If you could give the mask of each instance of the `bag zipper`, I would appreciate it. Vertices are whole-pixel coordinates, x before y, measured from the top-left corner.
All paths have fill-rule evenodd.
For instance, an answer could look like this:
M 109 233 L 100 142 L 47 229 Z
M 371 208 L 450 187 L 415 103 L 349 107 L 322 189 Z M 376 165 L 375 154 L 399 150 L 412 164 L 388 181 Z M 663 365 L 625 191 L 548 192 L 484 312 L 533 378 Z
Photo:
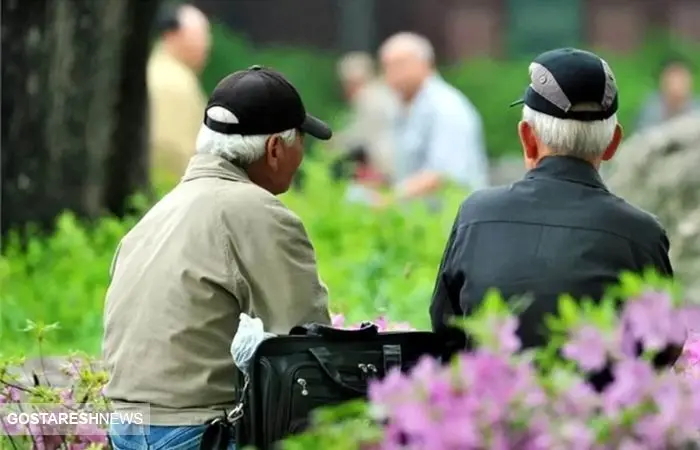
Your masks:
M 289 389 L 283 389 L 281 395 L 280 404 L 285 406 L 280 408 L 276 418 L 277 422 L 277 434 L 280 435 L 279 439 L 283 438 L 289 430 L 287 429 L 292 419 L 292 407 L 291 403 L 294 395 L 295 389 L 300 389 L 300 395 L 306 397 L 311 394 L 309 384 L 306 378 L 298 376 L 300 371 L 305 368 L 318 368 L 318 364 L 314 363 L 306 362 L 292 366 L 290 371 L 292 375 L 291 377 L 293 381 Z M 372 364 L 365 364 L 361 363 L 357 365 L 358 369 L 361 373 L 359 379 L 366 380 L 378 375 L 378 369 Z
M 275 440 L 284 438 L 287 431 L 286 429 L 292 412 L 291 403 L 295 386 L 301 386 L 303 396 L 309 395 L 308 384 L 306 380 L 297 376 L 300 370 L 305 367 L 317 367 L 317 363 L 307 362 L 302 363 L 298 363 L 290 367 L 288 373 L 291 373 L 292 384 L 283 387 L 280 393 L 280 399 L 278 411 L 276 415 L 275 434 Z

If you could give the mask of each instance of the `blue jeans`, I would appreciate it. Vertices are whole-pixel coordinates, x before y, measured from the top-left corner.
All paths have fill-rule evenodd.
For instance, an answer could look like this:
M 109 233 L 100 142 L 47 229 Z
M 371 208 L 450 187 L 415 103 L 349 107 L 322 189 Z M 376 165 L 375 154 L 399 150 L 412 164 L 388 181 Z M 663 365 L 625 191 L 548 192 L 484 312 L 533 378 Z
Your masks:
M 153 426 L 129 424 L 114 424 L 110 429 L 110 438 L 114 450 L 199 450 L 201 439 L 207 425 L 193 426 Z M 235 444 L 231 442 L 227 450 L 236 450 Z

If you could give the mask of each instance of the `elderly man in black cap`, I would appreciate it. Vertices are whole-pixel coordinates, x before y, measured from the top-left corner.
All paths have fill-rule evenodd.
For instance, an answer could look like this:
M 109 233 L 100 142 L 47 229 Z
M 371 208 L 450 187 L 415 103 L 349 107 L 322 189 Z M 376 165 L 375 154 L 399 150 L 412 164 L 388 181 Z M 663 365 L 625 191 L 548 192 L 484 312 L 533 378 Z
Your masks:
M 489 288 L 498 288 L 506 299 L 528 295 L 533 302 L 521 313 L 519 335 L 525 348 L 547 343 L 543 319 L 549 313 L 556 313 L 559 294 L 568 293 L 574 297 L 600 299 L 608 285 L 616 284 L 621 271 L 639 272 L 651 267 L 664 276 L 673 275 L 668 256 L 669 244 L 665 230 L 653 216 L 630 205 L 607 189 L 598 173 L 601 163 L 613 157 L 622 138 L 622 130 L 617 120 L 618 92 L 614 75 L 606 62 L 595 54 L 582 50 L 567 48 L 546 52 L 537 57 L 529 68 L 531 82 L 523 99 L 513 104 L 523 104 L 523 119 L 517 127 L 528 172 L 522 180 L 508 186 L 477 191 L 467 198 L 461 206 L 446 247 L 437 278 L 430 311 L 434 329 L 442 327 L 450 316 L 469 315 L 482 299 Z
M 286 335 L 294 326 L 309 323 L 330 324 L 327 289 L 318 274 L 314 249 L 300 219 L 276 197 L 288 190 L 303 157 L 304 139 L 309 136 L 328 141 L 332 133 L 327 125 L 307 113 L 297 90 L 278 72 L 257 66 L 228 76 L 216 86 L 206 107 L 196 145 L 196 151 L 180 183 L 155 205 L 120 242 L 111 270 L 112 278 L 105 301 L 103 355 L 110 378 L 104 392 L 117 412 L 139 414 L 145 421 L 113 426 L 110 433 L 114 449 L 199 450 L 208 424 L 236 406 L 236 370 L 229 350 L 242 313 L 260 318 L 269 332 Z M 230 439 L 220 438 L 223 448 L 235 448 Z

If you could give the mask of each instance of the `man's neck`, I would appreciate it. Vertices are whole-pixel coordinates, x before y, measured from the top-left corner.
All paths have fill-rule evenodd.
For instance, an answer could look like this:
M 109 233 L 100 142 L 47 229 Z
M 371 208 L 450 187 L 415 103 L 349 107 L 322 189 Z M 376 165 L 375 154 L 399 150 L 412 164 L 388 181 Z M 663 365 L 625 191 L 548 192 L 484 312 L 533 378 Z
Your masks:
M 530 164 L 528 169 L 532 169 L 538 166 L 545 158 L 552 157 L 561 157 L 574 158 L 587 163 L 594 167 L 596 170 L 600 170 L 600 167 L 602 163 L 602 158 L 588 159 L 581 158 L 574 156 L 568 155 L 564 155 L 551 152 L 546 152 L 538 158 L 534 164 Z
M 185 67 L 194 73 L 197 74 L 198 71 L 186 62 L 185 58 L 183 58 L 177 47 L 172 43 L 167 41 L 163 41 L 160 45 L 161 47 L 161 51 L 176 61 L 184 67 Z
M 426 85 L 430 82 L 434 75 L 435 74 L 431 73 L 425 77 L 417 86 L 413 91 L 403 98 L 405 106 L 410 106 L 424 89 Z

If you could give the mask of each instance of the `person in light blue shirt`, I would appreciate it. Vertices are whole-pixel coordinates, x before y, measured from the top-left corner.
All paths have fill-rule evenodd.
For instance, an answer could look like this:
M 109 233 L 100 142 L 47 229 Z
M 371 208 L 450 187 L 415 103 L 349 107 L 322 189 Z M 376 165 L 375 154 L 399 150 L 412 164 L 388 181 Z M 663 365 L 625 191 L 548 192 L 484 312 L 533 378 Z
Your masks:
M 396 122 L 395 150 L 394 197 L 398 200 L 429 196 L 437 191 L 446 183 L 455 183 L 469 190 L 481 189 L 489 185 L 489 171 L 484 139 L 482 120 L 474 105 L 458 90 L 446 82 L 435 70 L 433 47 L 427 39 L 416 34 L 403 32 L 393 36 L 384 43 L 380 50 L 380 59 L 387 84 L 394 89 L 402 101 L 402 110 Z

